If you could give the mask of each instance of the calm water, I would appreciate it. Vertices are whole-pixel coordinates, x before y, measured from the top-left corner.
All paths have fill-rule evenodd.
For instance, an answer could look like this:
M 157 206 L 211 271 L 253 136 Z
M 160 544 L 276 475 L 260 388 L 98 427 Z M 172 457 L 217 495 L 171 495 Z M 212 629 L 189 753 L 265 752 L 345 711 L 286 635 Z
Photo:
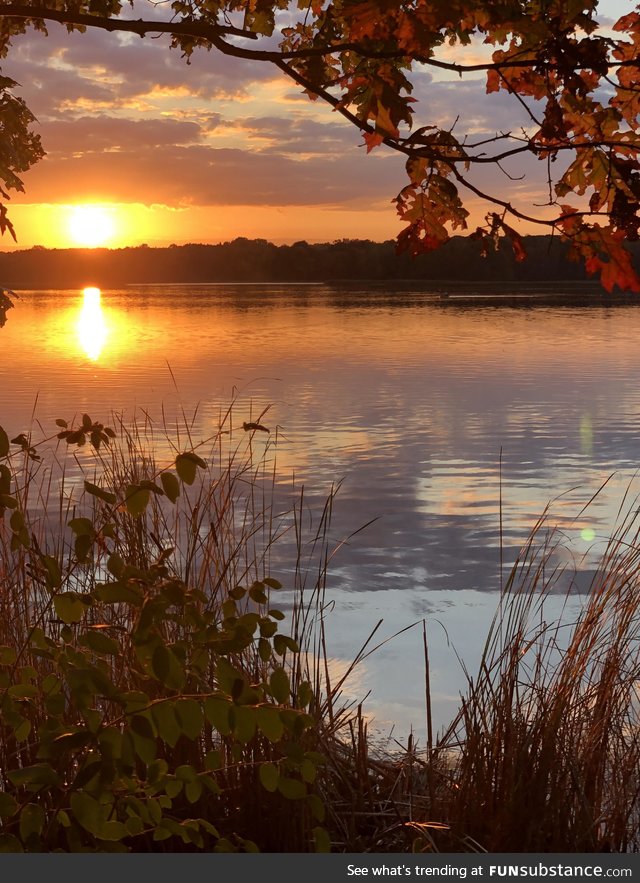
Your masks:
M 238 390 L 240 420 L 271 407 L 263 422 L 281 431 L 277 473 L 284 486 L 294 474 L 308 488 L 310 501 L 320 500 L 335 480 L 344 479 L 335 510 L 332 534 L 336 542 L 375 517 L 376 521 L 339 550 L 331 570 L 329 592 L 337 607 L 331 619 L 331 650 L 338 666 L 351 657 L 380 618 L 385 620 L 376 637 L 385 637 L 425 616 L 429 622 L 437 721 L 446 722 L 462 682 L 452 643 L 473 669 L 496 598 L 499 581 L 499 518 L 501 458 L 504 558 L 509 561 L 550 498 L 576 487 L 553 508 L 567 535 L 567 554 L 581 555 L 611 529 L 622 491 L 636 470 L 640 448 L 640 387 L 638 381 L 640 311 L 633 307 L 462 306 L 417 292 L 344 292 L 324 287 L 219 286 L 149 286 L 102 293 L 101 310 L 76 291 L 24 292 L 0 335 L 0 421 L 13 435 L 29 426 L 33 414 L 43 425 L 84 412 L 104 420 L 113 408 L 129 416 L 142 407 L 155 417 L 196 411 L 195 434 L 203 437 L 215 431 L 220 407 Z M 371 655 L 350 681 L 349 694 L 359 699 L 371 690 L 368 706 L 380 726 L 423 729 L 422 635 L 418 627 Z M 576 520 L 582 505 L 612 472 L 618 473 L 599 502 Z

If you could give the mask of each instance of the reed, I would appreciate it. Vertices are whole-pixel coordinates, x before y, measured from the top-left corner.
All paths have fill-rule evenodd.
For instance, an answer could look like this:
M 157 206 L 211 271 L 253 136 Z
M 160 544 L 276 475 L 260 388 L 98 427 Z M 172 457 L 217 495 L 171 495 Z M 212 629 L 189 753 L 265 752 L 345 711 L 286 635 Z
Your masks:
M 640 761 L 638 679 L 640 668 L 640 552 L 637 498 L 620 512 L 618 525 L 601 554 L 586 593 L 573 599 L 579 602 L 577 614 L 549 620 L 546 612 L 551 592 L 571 592 L 577 575 L 557 565 L 556 549 L 563 536 L 548 527 L 546 515 L 540 520 L 510 573 L 476 676 L 469 679 L 457 716 L 436 747 L 454 759 L 452 772 L 438 794 L 434 809 L 445 818 L 452 831 L 465 832 L 489 851 L 535 851 L 616 852 L 637 851 L 640 847 Z
M 395 790 L 385 790 L 399 820 L 380 834 L 380 849 L 400 848 L 399 831 L 408 834 L 413 851 L 472 852 L 637 852 L 640 848 L 640 705 L 638 691 L 640 667 L 640 536 L 638 500 L 624 497 L 617 526 L 602 553 L 587 589 L 578 590 L 580 565 L 571 570 L 557 553 L 564 540 L 561 530 L 552 528 L 548 510 L 539 520 L 513 566 L 505 586 L 476 673 L 465 671 L 467 683 L 456 718 L 432 744 L 419 751 L 410 742 L 394 764 L 384 763 L 387 777 L 396 770 Z M 563 613 L 549 616 L 551 595 L 565 597 Z M 362 761 L 362 767 L 371 769 L 368 782 L 380 781 L 373 762 Z M 363 753 L 361 744 L 352 754 L 352 762 Z
M 421 746 L 411 736 L 406 744 L 380 749 L 371 741 L 361 709 L 349 723 L 348 736 L 331 755 L 334 829 L 339 847 L 363 851 L 490 852 L 637 852 L 640 847 L 640 709 L 638 690 L 640 666 L 640 532 L 638 499 L 630 500 L 629 489 L 618 514 L 617 526 L 592 570 L 589 586 L 583 586 L 580 576 L 583 563 L 559 554 L 566 540 L 561 530 L 553 527 L 549 510 L 544 511 L 519 554 L 504 587 L 477 671 L 471 674 L 461 662 L 467 682 L 455 720 L 442 732 Z M 428 673 L 428 648 L 425 642 L 425 665 Z

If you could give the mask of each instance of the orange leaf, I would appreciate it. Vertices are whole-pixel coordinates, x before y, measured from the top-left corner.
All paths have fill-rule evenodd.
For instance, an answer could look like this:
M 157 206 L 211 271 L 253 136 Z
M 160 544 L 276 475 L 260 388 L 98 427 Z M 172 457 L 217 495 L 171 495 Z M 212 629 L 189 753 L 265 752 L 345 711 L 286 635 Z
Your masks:
M 382 143 L 384 139 L 383 135 L 377 132 L 363 132 L 363 136 L 367 149 L 367 154 L 373 149 L 378 146 Z

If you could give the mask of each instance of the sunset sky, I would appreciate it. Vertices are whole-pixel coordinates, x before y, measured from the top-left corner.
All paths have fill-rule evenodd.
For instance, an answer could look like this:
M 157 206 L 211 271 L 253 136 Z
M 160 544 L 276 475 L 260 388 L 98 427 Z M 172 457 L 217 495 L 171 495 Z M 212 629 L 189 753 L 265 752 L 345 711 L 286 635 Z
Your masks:
M 367 156 L 358 131 L 319 101 L 314 103 L 273 67 L 196 51 L 190 65 L 168 48 L 168 37 L 154 39 L 94 32 L 68 35 L 64 27 L 51 23 L 48 38 L 34 31 L 16 39 L 2 72 L 21 83 L 20 94 L 36 115 L 47 157 L 24 176 L 26 193 L 13 195 L 10 208 L 20 248 L 107 244 L 111 246 L 225 241 L 239 236 L 260 237 L 279 243 L 299 240 L 328 241 L 345 237 L 381 240 L 394 237 L 400 229 L 391 200 L 406 182 L 402 158 L 381 147 Z M 459 114 L 461 131 L 490 135 L 525 123 L 514 115 L 514 103 L 504 94 L 485 96 L 484 78 L 466 79 L 423 71 L 416 75 L 417 120 L 451 125 Z M 495 170 L 484 173 L 483 183 L 512 198 L 544 200 L 541 164 L 530 159 L 524 180 L 511 181 Z M 634 6 L 626 0 L 604 0 L 602 14 L 614 19 Z M 153 8 L 137 5 L 126 17 L 151 17 Z M 479 210 L 471 219 L 473 225 L 483 218 Z M 6 235 L 0 247 L 14 247 Z

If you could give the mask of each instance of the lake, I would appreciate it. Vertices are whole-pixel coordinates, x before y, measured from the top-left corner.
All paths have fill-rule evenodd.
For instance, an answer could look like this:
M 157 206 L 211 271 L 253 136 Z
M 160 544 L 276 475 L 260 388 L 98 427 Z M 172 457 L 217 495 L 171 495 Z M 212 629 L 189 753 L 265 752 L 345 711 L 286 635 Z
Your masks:
M 456 650 L 473 671 L 496 603 L 500 580 L 500 508 L 502 512 L 503 561 L 507 566 L 550 498 L 563 494 L 552 509 L 566 536 L 566 555 L 581 558 L 586 580 L 594 552 L 612 529 L 622 493 L 637 469 L 640 446 L 640 313 L 635 306 L 540 305 L 535 299 L 503 302 L 438 297 L 421 291 L 388 292 L 379 286 L 343 289 L 326 286 L 170 285 L 103 291 L 100 303 L 78 291 L 23 291 L 0 334 L 0 422 L 13 436 L 37 420 L 48 430 L 55 418 L 84 413 L 108 423 L 112 408 L 128 418 L 142 408 L 155 419 L 193 413 L 196 437 L 214 433 L 220 411 L 236 394 L 239 419 L 254 419 L 269 407 L 262 421 L 279 435 L 277 481 L 284 487 L 304 483 L 310 507 L 319 506 L 334 482 L 343 481 L 334 508 L 331 539 L 336 544 L 375 518 L 336 552 L 329 571 L 328 598 L 336 603 L 328 621 L 331 654 L 338 669 L 347 664 L 379 619 L 384 619 L 374 643 L 419 620 L 427 619 L 436 723 L 447 723 L 463 683 Z M 365 660 L 350 679 L 344 696 L 358 700 L 371 693 L 365 705 L 380 731 L 405 734 L 412 724 L 420 740 L 424 738 L 424 675 L 421 625 L 386 644 Z M 598 500 L 577 518 L 583 505 L 612 473 L 617 473 Z

